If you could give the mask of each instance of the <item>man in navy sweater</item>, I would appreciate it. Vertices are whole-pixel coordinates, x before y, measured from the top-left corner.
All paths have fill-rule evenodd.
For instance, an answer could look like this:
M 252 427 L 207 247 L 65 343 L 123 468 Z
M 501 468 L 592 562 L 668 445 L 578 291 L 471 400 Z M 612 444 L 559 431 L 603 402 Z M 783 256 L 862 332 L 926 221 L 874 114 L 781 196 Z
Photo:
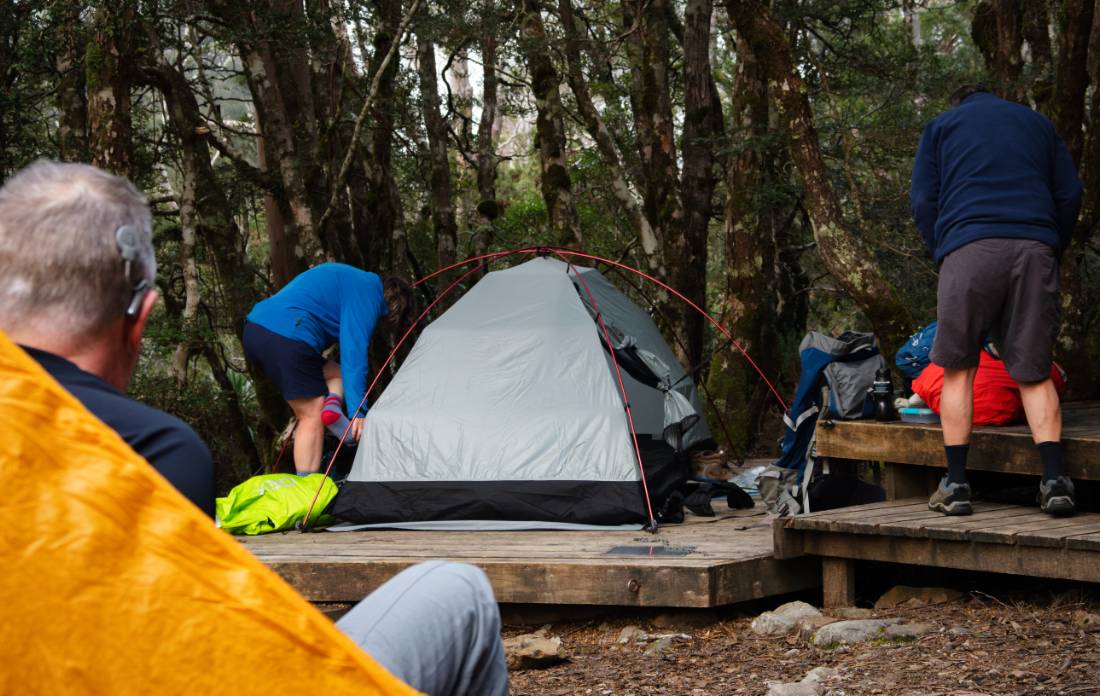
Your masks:
M 1054 342 L 1059 329 L 1059 257 L 1069 244 L 1080 206 L 1082 189 L 1072 158 L 1048 119 L 1024 106 L 997 98 L 980 85 L 966 85 L 951 96 L 952 109 L 931 121 L 923 132 L 914 166 L 910 196 L 914 220 L 940 268 L 938 292 L 938 328 L 930 360 L 946 370 L 940 408 L 948 471 L 928 505 L 948 515 L 971 514 L 970 491 L 965 472 L 973 414 L 973 384 L 983 340 L 992 337 L 1010 373 L 1019 384 L 1024 408 L 1042 462 L 1041 509 L 1052 515 L 1071 515 L 1075 508 L 1073 483 L 1064 475 L 1059 397 L 1049 377 Z

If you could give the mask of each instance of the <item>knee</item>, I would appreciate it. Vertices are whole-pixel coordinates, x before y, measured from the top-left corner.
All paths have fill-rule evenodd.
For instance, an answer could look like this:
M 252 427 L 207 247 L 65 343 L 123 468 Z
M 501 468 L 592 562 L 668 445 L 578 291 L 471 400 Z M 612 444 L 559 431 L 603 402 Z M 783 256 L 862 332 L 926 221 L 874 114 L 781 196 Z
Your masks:
M 488 609 L 492 615 L 491 619 L 499 624 L 499 612 L 491 583 L 483 570 L 470 564 L 444 561 L 430 561 L 432 574 L 441 579 L 446 595 L 461 600 L 459 604 L 475 608 L 479 612 Z

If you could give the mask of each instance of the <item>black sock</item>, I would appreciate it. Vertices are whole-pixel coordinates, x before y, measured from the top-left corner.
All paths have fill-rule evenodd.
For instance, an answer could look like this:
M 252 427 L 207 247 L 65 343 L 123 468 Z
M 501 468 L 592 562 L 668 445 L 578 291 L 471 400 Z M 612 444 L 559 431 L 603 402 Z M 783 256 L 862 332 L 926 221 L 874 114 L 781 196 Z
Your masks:
M 1063 449 L 1061 441 L 1048 441 L 1037 444 L 1043 468 L 1043 480 L 1046 481 L 1056 479 L 1064 474 L 1063 457 Z
M 966 483 L 966 477 L 965 470 L 969 448 L 968 444 L 961 445 L 945 445 L 944 449 L 947 457 L 948 466 L 947 483 Z

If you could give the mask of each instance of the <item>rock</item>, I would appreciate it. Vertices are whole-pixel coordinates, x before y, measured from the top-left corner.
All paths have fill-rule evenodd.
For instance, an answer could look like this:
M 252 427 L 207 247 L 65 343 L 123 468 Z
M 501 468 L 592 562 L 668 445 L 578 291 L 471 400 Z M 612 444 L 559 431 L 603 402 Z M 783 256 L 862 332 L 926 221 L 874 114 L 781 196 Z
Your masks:
M 821 683 L 837 676 L 839 672 L 837 669 L 826 667 L 818 667 L 810 670 L 800 682 L 783 683 L 779 682 L 769 682 L 768 696 L 817 696 L 824 693 L 825 689 Z
M 928 623 L 912 623 L 910 624 L 899 624 L 886 627 L 884 637 L 891 640 L 912 640 L 937 630 L 938 626 Z
M 670 637 L 664 637 L 655 641 L 647 647 L 644 654 L 651 656 L 659 656 L 663 655 L 670 650 L 673 644 L 673 639 Z
M 863 620 L 848 620 L 831 623 L 819 629 L 813 636 L 812 641 L 815 645 L 824 647 L 842 645 L 869 641 L 882 637 L 885 629 L 890 626 L 900 623 L 900 619 L 865 619 Z
M 794 630 L 799 620 L 811 616 L 820 616 L 821 612 L 811 605 L 800 601 L 795 601 L 783 605 L 772 611 L 763 613 L 754 619 L 751 625 L 752 630 L 759 635 L 781 635 L 786 634 Z
M 621 630 L 617 640 L 618 644 L 626 644 L 632 642 L 647 641 L 648 635 L 645 631 L 634 625 L 630 625 L 625 627 Z
M 853 607 L 841 607 L 830 612 L 840 619 L 846 619 L 853 620 L 874 618 L 874 614 L 873 610 L 867 608 Z
M 892 588 L 879 598 L 874 606 L 875 610 L 891 609 L 897 607 L 918 607 L 933 604 L 937 604 L 955 600 L 962 597 L 963 593 L 956 590 L 943 588 L 920 588 L 900 585 Z
M 798 637 L 803 640 L 809 641 L 817 630 L 824 626 L 837 621 L 835 618 L 818 614 L 817 616 L 808 616 L 801 619 L 797 622 L 796 627 Z
M 707 609 L 697 609 L 662 613 L 652 619 L 651 624 L 654 628 L 669 629 L 700 628 L 708 626 L 718 621 L 718 617 L 715 611 Z
M 562 662 L 568 659 L 562 647 L 560 637 L 548 637 L 531 634 L 524 634 L 503 640 L 506 655 L 508 668 L 512 670 L 522 670 L 548 667 Z
M 826 681 L 835 677 L 839 674 L 839 669 L 821 666 L 812 669 L 807 673 L 802 682 L 810 681 L 821 682 Z
M 806 683 L 802 682 L 796 683 L 769 683 L 768 686 L 767 696 L 819 696 L 825 689 L 815 682 Z
M 1100 614 L 1092 613 L 1082 610 L 1073 611 L 1072 620 L 1075 625 L 1082 626 L 1088 626 L 1093 627 L 1100 626 Z

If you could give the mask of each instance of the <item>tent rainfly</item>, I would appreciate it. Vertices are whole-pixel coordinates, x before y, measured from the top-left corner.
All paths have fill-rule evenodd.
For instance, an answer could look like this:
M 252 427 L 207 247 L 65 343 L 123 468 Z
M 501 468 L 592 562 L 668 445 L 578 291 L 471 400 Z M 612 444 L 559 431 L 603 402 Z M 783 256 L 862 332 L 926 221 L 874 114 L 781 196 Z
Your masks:
M 649 521 L 647 494 L 654 510 L 689 473 L 682 452 L 711 441 L 693 383 L 649 316 L 597 271 L 541 257 L 508 269 L 489 273 L 437 320 L 426 327 L 392 382 L 370 410 L 352 470 L 329 512 L 351 523 L 442 528 L 505 528 L 586 525 L 635 525 Z

